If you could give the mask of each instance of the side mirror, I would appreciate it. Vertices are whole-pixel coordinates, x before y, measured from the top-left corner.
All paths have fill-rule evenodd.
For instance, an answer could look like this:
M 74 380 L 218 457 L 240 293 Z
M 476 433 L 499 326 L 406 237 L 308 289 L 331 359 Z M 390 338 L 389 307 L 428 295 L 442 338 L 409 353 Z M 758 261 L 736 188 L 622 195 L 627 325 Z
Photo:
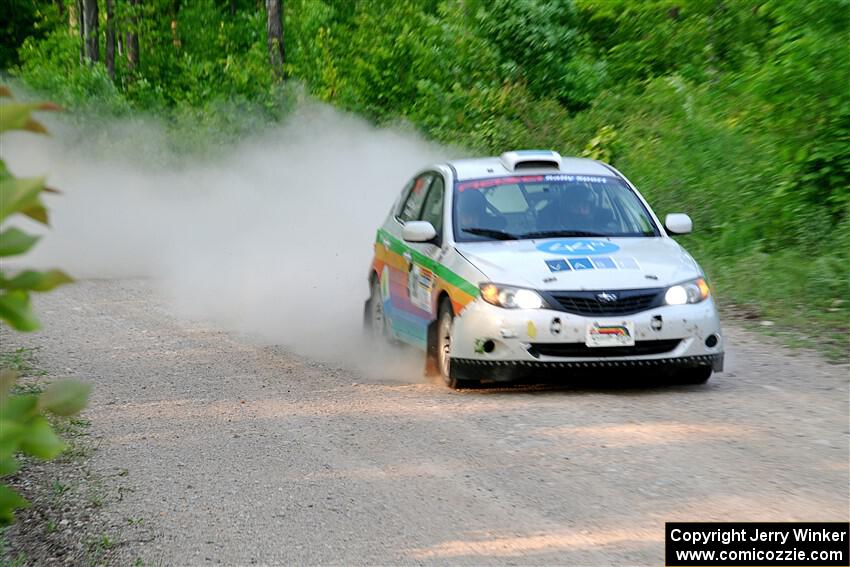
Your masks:
M 665 217 L 665 227 L 667 231 L 673 234 L 687 234 L 692 232 L 693 228 L 693 224 L 691 219 L 687 214 L 679 213 L 669 214 Z
M 435 228 L 430 222 L 424 221 L 407 221 L 403 227 L 403 240 L 410 242 L 428 242 L 434 239 L 437 235 Z

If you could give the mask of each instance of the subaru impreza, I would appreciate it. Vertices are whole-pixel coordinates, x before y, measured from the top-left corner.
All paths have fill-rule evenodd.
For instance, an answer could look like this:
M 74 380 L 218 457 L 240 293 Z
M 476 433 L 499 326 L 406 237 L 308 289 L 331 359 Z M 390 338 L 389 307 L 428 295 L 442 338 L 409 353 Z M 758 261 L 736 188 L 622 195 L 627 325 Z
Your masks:
M 453 388 L 546 375 L 567 378 L 580 374 L 605 373 L 612 369 L 628 373 L 663 375 L 681 383 L 703 383 L 723 368 L 724 348 L 721 326 L 711 289 L 702 268 L 672 236 L 692 232 L 692 221 L 685 213 L 668 214 L 662 223 L 632 183 L 614 167 L 596 160 L 561 156 L 553 151 L 524 150 L 507 152 L 498 157 L 457 160 L 433 165 L 416 173 L 404 187 L 377 232 L 368 278 L 369 296 L 365 306 L 365 322 L 372 335 L 381 340 L 409 343 L 424 351 L 428 367 Z

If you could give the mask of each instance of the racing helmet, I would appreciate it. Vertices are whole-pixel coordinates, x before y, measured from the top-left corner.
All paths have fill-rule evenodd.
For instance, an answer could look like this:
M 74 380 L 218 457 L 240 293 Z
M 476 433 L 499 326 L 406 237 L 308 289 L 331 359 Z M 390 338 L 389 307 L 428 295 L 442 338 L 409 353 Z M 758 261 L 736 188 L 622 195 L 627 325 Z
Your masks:
M 487 200 L 481 191 L 473 189 L 459 192 L 459 213 L 464 216 L 479 218 L 484 218 L 487 214 Z

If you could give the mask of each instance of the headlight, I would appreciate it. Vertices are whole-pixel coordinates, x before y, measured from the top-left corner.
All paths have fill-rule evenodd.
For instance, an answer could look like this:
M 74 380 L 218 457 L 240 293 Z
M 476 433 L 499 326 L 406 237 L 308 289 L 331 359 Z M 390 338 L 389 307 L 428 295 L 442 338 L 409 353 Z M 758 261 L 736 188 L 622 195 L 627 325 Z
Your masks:
M 710 293 L 709 286 L 703 278 L 698 278 L 694 280 L 673 286 L 667 289 L 665 296 L 665 303 L 669 305 L 675 305 L 694 304 L 703 301 L 709 297 Z
M 481 296 L 484 301 L 496 306 L 511 309 L 538 309 L 546 306 L 545 302 L 537 292 L 527 289 L 488 283 L 480 285 Z

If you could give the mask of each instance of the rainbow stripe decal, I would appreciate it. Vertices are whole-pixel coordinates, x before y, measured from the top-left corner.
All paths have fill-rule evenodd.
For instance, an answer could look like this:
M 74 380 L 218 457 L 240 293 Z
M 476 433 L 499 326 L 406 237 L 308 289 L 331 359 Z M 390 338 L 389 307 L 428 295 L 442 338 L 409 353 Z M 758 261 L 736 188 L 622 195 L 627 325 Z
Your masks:
M 625 326 L 617 325 L 613 325 L 609 326 L 602 326 L 594 327 L 590 332 L 594 334 L 605 335 L 609 335 L 626 337 L 630 336 L 629 330 Z
M 380 279 L 384 307 L 394 335 L 401 340 L 424 349 L 427 342 L 427 327 L 436 317 L 436 299 L 443 290 L 447 293 L 452 303 L 454 312 L 458 313 L 479 295 L 479 288 L 431 258 L 422 254 L 385 230 L 379 229 L 376 236 L 373 269 Z

